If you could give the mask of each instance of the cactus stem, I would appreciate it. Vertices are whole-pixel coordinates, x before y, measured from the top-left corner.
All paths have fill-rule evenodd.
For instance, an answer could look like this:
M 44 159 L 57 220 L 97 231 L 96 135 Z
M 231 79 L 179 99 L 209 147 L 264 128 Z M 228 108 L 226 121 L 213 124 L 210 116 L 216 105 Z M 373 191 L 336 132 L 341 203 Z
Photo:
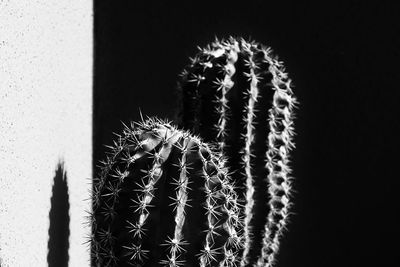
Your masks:
M 181 109 L 177 114 L 182 126 L 214 143 L 220 154 L 227 154 L 227 165 L 233 170 L 232 176 L 239 186 L 234 189 L 231 184 L 222 189 L 226 194 L 224 204 L 211 202 L 212 189 L 207 187 L 207 181 L 215 179 L 205 175 L 206 183 L 204 190 L 207 198 L 203 205 L 207 218 L 210 218 L 208 237 L 210 233 L 218 235 L 219 230 L 213 228 L 213 219 L 221 215 L 228 219 L 222 224 L 228 235 L 224 244 L 215 244 L 211 240 L 205 244 L 199 258 L 202 266 L 209 264 L 212 258 L 207 251 L 216 248 L 221 255 L 215 256 L 220 266 L 246 266 L 271 267 L 274 263 L 278 251 L 280 239 L 288 221 L 289 211 L 291 204 L 291 185 L 289 153 L 295 146 L 293 140 L 294 133 L 293 112 L 298 103 L 292 92 L 291 83 L 282 63 L 273 55 L 271 49 L 252 41 L 232 37 L 220 41 L 217 39 L 197 54 L 184 72 L 178 85 L 182 93 Z M 243 198 L 239 204 L 236 198 L 228 199 L 233 190 Z M 243 224 L 243 232 L 238 233 L 234 227 Z M 242 246 L 243 250 L 233 249 Z M 265 209 L 269 212 L 264 215 Z M 220 213 L 215 215 L 214 210 Z
M 197 262 L 204 266 L 224 264 L 230 266 L 239 258 L 235 255 L 239 249 L 236 243 L 240 237 L 236 228 L 239 228 L 238 217 L 237 197 L 230 183 L 223 158 L 200 139 L 161 121 L 149 119 L 145 122 L 137 123 L 138 128 L 125 129 L 123 138 L 114 143 L 115 148 L 110 148 L 112 152 L 106 159 L 92 192 L 93 214 L 89 215 L 93 233 L 90 238 L 92 263 L 98 266 L 114 266 L 131 264 L 139 266 L 146 264 L 153 266 L 157 263 L 164 266 L 176 267 L 193 265 Z M 159 245 L 162 241 L 168 248 L 164 259 Z M 157 223 L 163 224 L 161 228 L 154 231 L 149 231 Z M 202 235 L 199 241 L 197 232 Z M 205 211 L 199 214 L 198 209 Z

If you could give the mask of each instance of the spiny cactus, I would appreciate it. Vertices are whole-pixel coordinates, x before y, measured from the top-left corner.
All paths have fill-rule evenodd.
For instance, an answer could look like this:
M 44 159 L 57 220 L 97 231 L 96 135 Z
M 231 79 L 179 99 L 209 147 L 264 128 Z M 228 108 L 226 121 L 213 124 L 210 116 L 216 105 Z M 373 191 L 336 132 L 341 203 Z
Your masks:
M 181 98 L 178 116 L 179 126 L 200 136 L 207 142 L 216 142 L 221 152 L 225 154 L 230 171 L 237 171 L 231 176 L 239 186 L 238 191 L 239 197 L 243 196 L 244 207 L 241 211 L 244 215 L 244 248 L 240 266 L 273 266 L 279 246 L 279 240 L 283 230 L 287 224 L 290 204 L 291 182 L 289 163 L 289 152 L 294 148 L 293 137 L 293 111 L 297 103 L 291 88 L 291 82 L 282 64 L 272 53 L 271 49 L 255 42 L 248 42 L 243 39 L 231 38 L 215 42 L 203 49 L 191 60 L 191 64 L 182 72 L 179 86 Z
M 223 158 L 199 138 L 177 129 L 166 122 L 156 119 L 150 119 L 124 127 L 123 133 L 114 144 L 107 158 L 103 163 L 99 177 L 95 180 L 92 194 L 93 208 L 91 217 L 92 234 L 90 238 L 91 246 L 92 266 L 235 266 L 241 260 L 238 256 L 241 242 L 240 230 L 241 226 L 238 211 L 237 196 L 227 174 Z

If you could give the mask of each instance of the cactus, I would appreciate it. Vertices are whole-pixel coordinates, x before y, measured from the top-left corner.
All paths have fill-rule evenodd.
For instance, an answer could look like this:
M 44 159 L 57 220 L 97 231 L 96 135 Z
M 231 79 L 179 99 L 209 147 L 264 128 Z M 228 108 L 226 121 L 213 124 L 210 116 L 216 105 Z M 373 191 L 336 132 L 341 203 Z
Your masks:
M 244 217 L 244 249 L 241 253 L 240 266 L 272 266 L 276 260 L 281 235 L 288 221 L 291 190 L 291 170 L 289 166 L 289 152 L 294 148 L 293 137 L 293 111 L 297 103 L 291 88 L 291 82 L 284 70 L 282 62 L 272 55 L 271 49 L 255 42 L 248 42 L 243 39 L 229 37 L 229 39 L 215 42 L 200 51 L 182 73 L 178 85 L 181 97 L 177 125 L 202 137 L 205 142 L 215 142 L 221 151 L 227 158 L 227 164 L 231 171 L 235 171 L 231 176 L 238 185 L 237 192 L 244 205 L 240 212 Z
M 236 266 L 239 261 L 238 253 L 240 249 L 241 237 L 239 230 L 241 225 L 238 213 L 237 195 L 224 167 L 224 159 L 198 137 L 177 129 L 167 122 L 152 118 L 138 123 L 132 123 L 129 127 L 125 125 L 123 132 L 114 143 L 106 160 L 102 162 L 100 176 L 95 179 L 92 196 L 93 209 L 90 217 L 92 232 L 90 239 L 91 247 L 91 261 L 94 266 Z

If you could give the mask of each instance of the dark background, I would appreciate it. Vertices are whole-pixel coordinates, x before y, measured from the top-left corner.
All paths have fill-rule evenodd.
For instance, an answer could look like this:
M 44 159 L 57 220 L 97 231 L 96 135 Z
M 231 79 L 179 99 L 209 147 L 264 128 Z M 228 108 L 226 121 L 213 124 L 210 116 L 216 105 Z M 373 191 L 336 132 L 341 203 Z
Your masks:
M 400 101 L 399 86 L 399 13 L 397 7 L 366 1 L 347 1 L 342 4 L 332 1 L 326 1 L 291 4 L 285 1 L 233 1 L 217 4 L 195 1 L 177 4 L 170 1 L 125 1 L 95 1 L 94 152 L 94 164 L 104 157 L 104 144 L 110 144 L 113 138 L 112 133 L 122 131 L 122 122 L 140 119 L 139 108 L 146 115 L 173 119 L 177 76 L 188 62 L 188 57 L 196 54 L 196 46 L 203 47 L 217 37 L 239 36 L 248 37 L 272 47 L 283 61 L 295 85 L 294 91 L 300 102 L 300 108 L 297 112 L 295 140 L 297 147 L 292 156 L 295 181 L 295 204 L 291 224 L 282 242 L 277 267 L 372 266 L 400 266 L 399 243 L 399 175 L 395 168 L 398 166 L 399 130 L 398 106 Z

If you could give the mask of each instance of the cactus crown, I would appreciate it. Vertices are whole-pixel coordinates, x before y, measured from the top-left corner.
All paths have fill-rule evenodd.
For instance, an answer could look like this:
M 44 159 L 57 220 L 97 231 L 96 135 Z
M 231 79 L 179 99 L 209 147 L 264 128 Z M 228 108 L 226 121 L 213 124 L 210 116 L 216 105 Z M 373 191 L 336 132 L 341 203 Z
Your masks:
M 110 152 L 101 169 L 101 173 L 95 181 L 92 194 L 93 210 L 90 218 L 93 231 L 91 237 L 92 266 L 232 266 L 238 263 L 241 238 L 239 231 L 241 227 L 238 211 L 237 196 L 227 174 L 223 158 L 199 138 L 183 131 L 178 130 L 166 122 L 156 119 L 149 119 L 140 123 L 132 123 L 130 127 L 126 126 L 123 132 L 110 148 Z
M 201 136 L 207 142 L 215 142 L 221 151 L 227 158 L 227 165 L 233 173 L 232 178 L 240 186 L 237 190 L 239 197 L 244 199 L 245 204 L 241 212 L 244 216 L 244 249 L 240 266 L 270 266 L 274 263 L 279 245 L 279 239 L 288 221 L 291 189 L 291 180 L 289 164 L 289 153 L 294 147 L 293 139 L 294 131 L 293 118 L 297 101 L 293 94 L 291 82 L 281 62 L 272 54 L 272 50 L 268 47 L 239 38 L 230 37 L 226 40 L 217 40 L 200 51 L 182 73 L 178 86 L 181 92 L 180 108 L 178 114 L 178 120 L 181 127 Z

